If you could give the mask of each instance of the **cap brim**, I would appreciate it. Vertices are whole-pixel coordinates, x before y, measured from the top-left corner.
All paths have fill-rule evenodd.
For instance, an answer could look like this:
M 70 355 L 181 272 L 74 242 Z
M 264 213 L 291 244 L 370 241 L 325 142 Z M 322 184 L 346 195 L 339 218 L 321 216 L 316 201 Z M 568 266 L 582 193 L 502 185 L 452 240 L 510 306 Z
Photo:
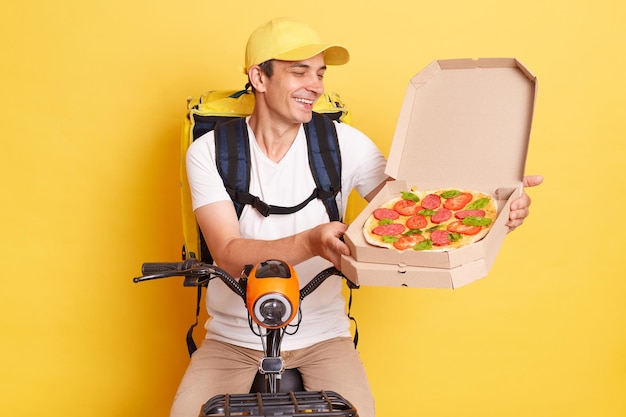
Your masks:
M 349 52 L 343 47 L 338 45 L 316 44 L 309 44 L 283 53 L 274 57 L 274 59 L 288 61 L 299 61 L 308 59 L 323 52 L 326 65 L 342 65 L 347 63 L 350 59 Z

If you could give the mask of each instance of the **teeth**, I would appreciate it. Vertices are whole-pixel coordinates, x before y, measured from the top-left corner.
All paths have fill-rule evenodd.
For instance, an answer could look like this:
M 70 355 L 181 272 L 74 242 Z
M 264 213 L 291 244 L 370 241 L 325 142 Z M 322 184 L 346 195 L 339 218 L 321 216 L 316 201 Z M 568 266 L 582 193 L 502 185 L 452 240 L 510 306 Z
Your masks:
M 310 105 L 314 104 L 312 100 L 309 100 L 301 98 L 296 98 L 295 100 L 302 103 Z

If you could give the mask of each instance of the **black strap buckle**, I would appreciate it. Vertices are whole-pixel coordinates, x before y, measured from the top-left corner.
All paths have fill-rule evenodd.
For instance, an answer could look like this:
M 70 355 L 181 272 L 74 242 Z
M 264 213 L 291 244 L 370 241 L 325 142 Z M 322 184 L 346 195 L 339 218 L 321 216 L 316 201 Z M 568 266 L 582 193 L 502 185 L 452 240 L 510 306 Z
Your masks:
M 254 197 L 254 199 L 252 203 L 252 206 L 261 214 L 265 217 L 268 217 L 270 214 L 270 205 L 269 205 L 261 200 L 257 197 Z

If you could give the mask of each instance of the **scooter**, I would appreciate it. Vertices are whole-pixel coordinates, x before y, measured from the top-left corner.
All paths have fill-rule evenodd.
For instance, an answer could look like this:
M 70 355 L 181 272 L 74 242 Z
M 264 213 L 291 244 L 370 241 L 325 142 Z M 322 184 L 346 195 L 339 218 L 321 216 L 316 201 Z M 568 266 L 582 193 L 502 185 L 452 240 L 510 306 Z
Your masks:
M 291 321 L 301 314 L 300 302 L 317 288 L 329 277 L 336 275 L 343 276 L 334 266 L 322 271 L 300 290 L 296 272 L 291 265 L 281 260 L 273 259 L 245 267 L 240 277 L 236 279 L 215 265 L 200 262 L 193 257 L 182 262 L 143 263 L 142 276 L 132 279 L 136 283 L 170 277 L 184 277 L 183 286 L 205 287 L 211 279 L 219 278 L 229 289 L 242 298 L 248 311 L 248 319 L 251 331 L 260 337 L 265 355 L 259 363 L 259 368 L 249 393 L 217 395 L 209 399 L 201 408 L 199 417 L 224 416 L 241 416 L 264 417 L 274 416 L 293 417 L 319 417 L 323 416 L 358 417 L 358 413 L 349 401 L 334 391 L 305 391 L 298 369 L 285 369 L 283 360 L 280 355 L 282 339 Z

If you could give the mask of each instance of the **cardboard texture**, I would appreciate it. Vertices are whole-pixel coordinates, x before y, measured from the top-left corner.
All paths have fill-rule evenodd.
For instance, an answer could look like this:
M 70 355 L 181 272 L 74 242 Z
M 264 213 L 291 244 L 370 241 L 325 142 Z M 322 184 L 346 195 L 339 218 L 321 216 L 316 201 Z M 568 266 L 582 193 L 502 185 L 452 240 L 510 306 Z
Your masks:
M 522 185 L 537 87 L 536 77 L 515 58 L 483 58 L 478 60 L 464 59 L 434 61 L 410 80 L 399 116 L 385 172 L 392 178 L 352 223 L 345 234 L 345 240 L 351 251 L 351 256 L 342 256 L 342 272 L 354 283 L 360 285 L 438 288 L 456 288 L 487 276 L 508 231 L 506 226 L 512 201 L 522 194 Z M 462 248 L 440 252 L 400 251 L 368 245 L 363 236 L 362 230 L 364 222 L 374 210 L 403 191 L 410 191 L 412 187 L 421 191 L 443 188 L 452 188 L 482 191 L 495 198 L 498 205 L 498 216 L 487 236 L 480 241 Z

